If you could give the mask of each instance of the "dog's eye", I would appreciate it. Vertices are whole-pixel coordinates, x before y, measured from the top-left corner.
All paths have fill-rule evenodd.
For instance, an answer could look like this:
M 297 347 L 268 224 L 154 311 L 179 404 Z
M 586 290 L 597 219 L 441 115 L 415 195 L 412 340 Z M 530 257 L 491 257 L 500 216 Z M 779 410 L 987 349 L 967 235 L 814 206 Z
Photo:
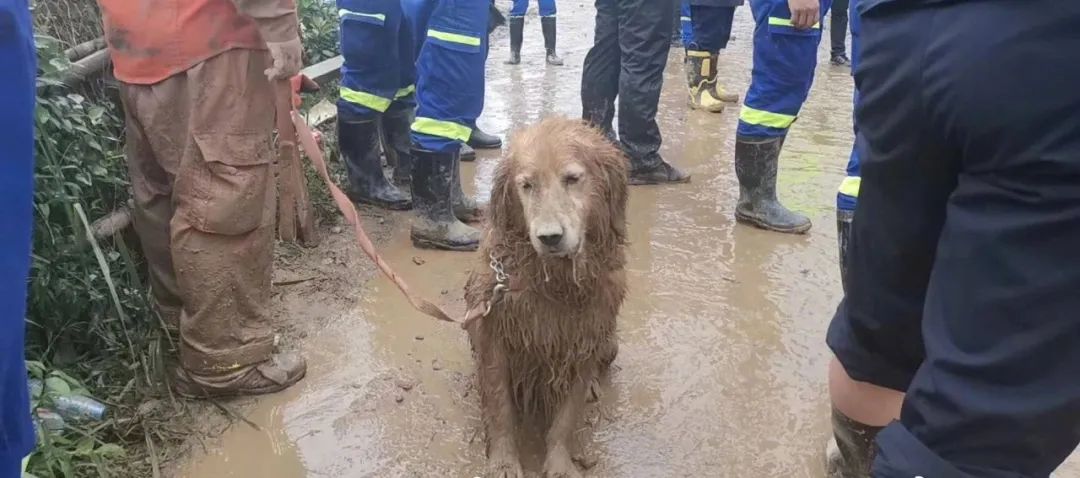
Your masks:
M 567 185 L 572 185 L 577 184 L 580 180 L 580 176 L 575 174 L 569 174 L 564 177 L 564 183 Z
M 523 190 L 527 191 L 531 190 L 533 186 L 531 182 L 525 181 L 524 181 L 521 186 Z

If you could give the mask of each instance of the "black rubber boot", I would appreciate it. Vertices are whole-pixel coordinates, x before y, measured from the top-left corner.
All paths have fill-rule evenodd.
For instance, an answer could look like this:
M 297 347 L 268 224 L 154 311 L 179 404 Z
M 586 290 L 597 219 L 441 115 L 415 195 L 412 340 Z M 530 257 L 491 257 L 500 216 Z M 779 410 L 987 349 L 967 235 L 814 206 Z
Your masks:
M 834 408 L 832 412 L 832 424 L 834 436 L 826 452 L 826 477 L 831 478 L 870 478 L 871 469 L 875 456 L 875 438 L 884 427 L 869 426 L 853 420 Z
M 785 233 L 806 233 L 811 227 L 811 222 L 807 217 L 789 210 L 778 202 L 776 194 L 776 186 L 779 156 L 784 138 L 751 138 L 736 136 L 735 159 L 736 172 L 740 186 L 740 193 L 735 213 L 736 219 L 764 229 Z
M 854 215 L 854 211 L 849 211 L 836 209 L 839 256 L 839 263 L 843 290 L 846 292 L 847 288 L 847 283 L 846 278 L 848 267 L 848 253 L 852 229 L 852 223 Z
M 470 223 L 478 222 L 482 217 L 482 212 L 477 203 L 474 199 L 464 194 L 460 169 L 460 161 L 455 162 L 454 177 L 452 184 L 452 207 L 455 215 L 461 222 Z
M 555 66 L 561 66 L 565 63 L 556 53 L 557 34 L 556 21 L 556 17 L 541 17 L 542 30 L 544 38 L 546 53 L 546 60 L 547 64 Z
M 478 149 L 498 149 L 502 147 L 502 141 L 500 137 L 486 133 L 477 127 L 473 129 L 467 144 L 473 148 Z
M 379 154 L 380 150 L 380 140 L 378 124 L 374 119 L 366 121 L 350 121 L 338 118 L 338 134 L 340 151 L 346 165 L 349 184 L 348 195 L 354 202 L 395 210 L 405 210 L 411 208 L 411 202 L 408 196 L 388 181 L 383 171 Z
M 505 64 L 515 65 L 520 64 L 520 54 L 523 42 L 524 17 L 509 17 L 510 44 L 510 57 Z
M 393 169 L 392 179 L 396 185 L 407 186 L 410 180 L 413 161 L 411 153 L 411 134 L 410 130 L 414 115 L 412 108 L 402 108 L 397 110 L 391 109 L 382 115 L 383 151 L 387 158 L 387 162 Z
M 412 225 L 410 236 L 415 247 L 461 251 L 474 251 L 479 247 L 480 231 L 461 222 L 454 214 L 452 203 L 457 155 L 453 153 L 438 153 L 414 148 L 412 152 L 414 160 L 411 186 L 415 205 L 416 217 Z
M 660 162 L 656 167 L 645 169 L 632 168 L 628 181 L 630 185 L 653 185 L 662 184 L 685 183 L 690 181 L 691 176 L 663 160 L 660 160 Z
M 476 152 L 472 147 L 467 144 L 462 144 L 459 154 L 460 161 L 471 162 L 476 160 Z

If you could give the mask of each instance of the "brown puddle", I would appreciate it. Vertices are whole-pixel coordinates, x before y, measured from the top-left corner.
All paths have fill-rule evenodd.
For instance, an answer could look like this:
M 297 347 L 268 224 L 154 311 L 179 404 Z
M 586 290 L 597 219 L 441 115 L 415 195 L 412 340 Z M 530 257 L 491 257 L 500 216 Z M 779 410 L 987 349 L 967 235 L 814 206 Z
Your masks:
M 630 291 L 620 317 L 620 352 L 605 397 L 588 412 L 587 452 L 598 461 L 589 476 L 624 477 L 735 476 L 746 477 L 823 477 L 822 455 L 828 435 L 824 332 L 840 295 L 833 213 L 836 188 L 843 174 L 851 142 L 851 81 L 848 71 L 821 62 L 812 94 L 786 145 L 781 166 L 781 200 L 814 219 L 814 228 L 808 236 L 786 236 L 735 225 L 732 214 L 738 191 L 732 161 L 737 105 L 718 115 L 689 111 L 686 103 L 680 50 L 672 49 L 660 114 L 665 157 L 694 174 L 689 186 L 632 188 L 631 208 Z M 252 477 L 265 478 L 404 476 L 474 477 L 483 474 L 484 457 L 470 353 L 464 332 L 416 313 L 386 279 L 379 277 L 366 282 L 358 277 L 327 301 L 286 291 L 281 299 L 305 336 L 300 342 L 311 366 L 307 379 L 290 391 L 261 399 L 245 415 L 262 430 L 237 422 L 207 454 L 197 453 L 174 476 L 196 478 Z M 550 114 L 580 115 L 580 65 L 591 42 L 594 9 L 589 1 L 560 2 L 561 51 L 568 64 L 563 68 L 544 67 L 538 21 L 528 21 L 522 66 L 505 66 L 506 32 L 496 33 L 488 67 L 488 101 L 481 123 L 489 132 L 501 134 Z M 408 240 L 407 215 L 386 220 L 389 236 L 379 248 L 419 292 L 459 310 L 466 269 L 474 264 L 473 254 L 413 250 Z M 738 9 L 734 40 L 721 58 L 721 78 L 729 90 L 744 93 L 749 78 L 752 24 L 748 7 Z M 481 152 L 479 162 L 464 169 L 478 195 L 485 198 L 498 153 Z M 350 245 L 346 254 L 352 264 L 367 261 Z M 341 237 L 322 247 L 348 244 Z M 535 457 L 525 463 L 536 471 Z M 1059 476 L 1080 476 L 1063 470 Z

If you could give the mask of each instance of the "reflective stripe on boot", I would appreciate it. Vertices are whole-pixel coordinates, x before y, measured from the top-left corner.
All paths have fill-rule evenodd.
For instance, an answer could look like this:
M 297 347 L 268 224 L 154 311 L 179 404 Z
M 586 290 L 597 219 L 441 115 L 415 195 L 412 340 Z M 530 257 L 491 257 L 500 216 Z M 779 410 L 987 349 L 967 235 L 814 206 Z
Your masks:
M 691 108 L 698 109 L 715 113 L 719 113 L 723 111 L 725 104 L 713 94 L 715 90 L 715 69 L 713 65 L 713 57 L 708 52 L 692 50 L 688 50 L 685 59 L 685 67 Z

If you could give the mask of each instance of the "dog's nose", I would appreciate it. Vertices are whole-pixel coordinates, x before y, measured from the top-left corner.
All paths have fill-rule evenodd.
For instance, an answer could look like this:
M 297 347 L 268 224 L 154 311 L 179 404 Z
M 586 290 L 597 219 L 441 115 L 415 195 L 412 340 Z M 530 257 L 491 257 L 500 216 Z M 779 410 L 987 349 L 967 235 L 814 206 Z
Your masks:
M 562 239 L 563 235 L 560 233 L 556 233 L 552 234 L 544 234 L 538 236 L 539 240 L 546 246 L 553 247 L 559 244 Z

